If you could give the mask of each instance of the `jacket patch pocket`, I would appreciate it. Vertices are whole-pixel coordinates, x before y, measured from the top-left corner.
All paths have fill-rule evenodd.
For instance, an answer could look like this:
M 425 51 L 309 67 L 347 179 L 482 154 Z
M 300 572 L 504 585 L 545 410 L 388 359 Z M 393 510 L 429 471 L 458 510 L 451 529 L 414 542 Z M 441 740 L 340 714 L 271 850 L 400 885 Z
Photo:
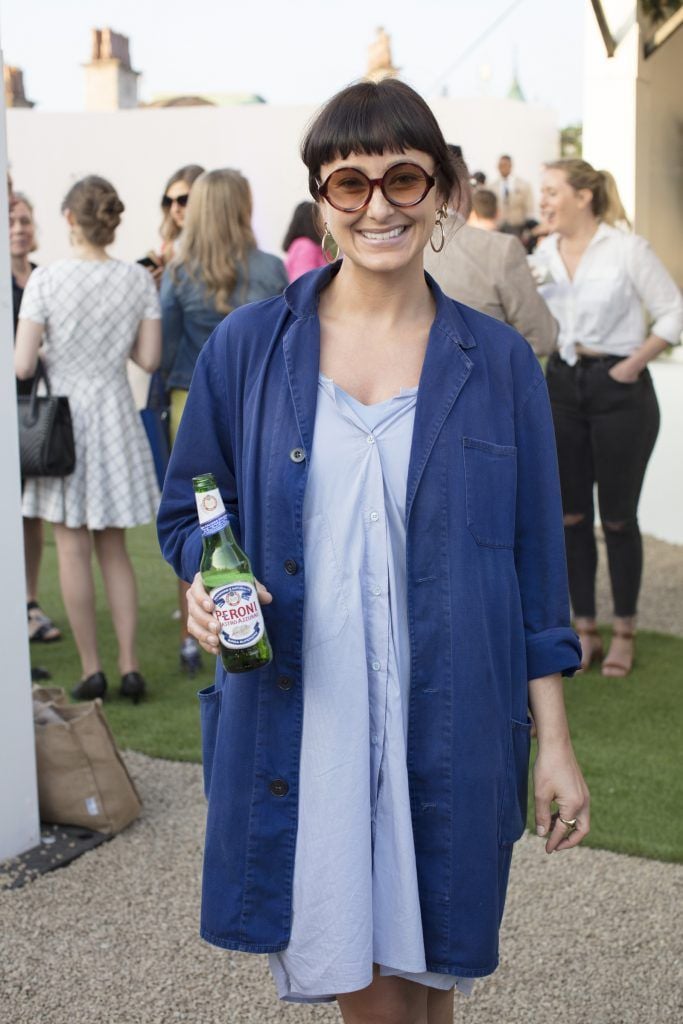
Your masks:
M 504 783 L 499 822 L 499 844 L 504 845 L 511 845 L 522 836 L 526 824 L 528 792 L 528 776 L 530 749 L 531 722 L 524 723 L 512 720 L 506 775 Z
M 516 491 L 516 447 L 500 445 L 472 438 L 463 438 L 467 526 L 479 546 L 510 549 L 514 546 Z
M 311 516 L 303 525 L 306 550 L 315 552 L 315 558 L 307 560 L 305 566 L 304 618 L 303 649 L 309 650 L 337 637 L 341 632 L 349 616 L 343 589 L 342 576 L 326 514 L 322 513 Z
M 208 800 L 209 796 L 220 715 L 221 699 L 221 691 L 214 685 L 199 691 L 202 752 L 202 758 L 205 796 Z

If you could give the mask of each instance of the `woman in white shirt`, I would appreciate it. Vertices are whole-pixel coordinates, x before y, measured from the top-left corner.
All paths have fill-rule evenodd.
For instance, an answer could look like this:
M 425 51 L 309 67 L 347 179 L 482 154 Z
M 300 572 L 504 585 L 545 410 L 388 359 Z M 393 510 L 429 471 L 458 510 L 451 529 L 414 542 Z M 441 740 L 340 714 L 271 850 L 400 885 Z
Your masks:
M 541 192 L 541 211 L 552 232 L 532 257 L 541 292 L 559 325 L 558 350 L 549 360 L 546 376 L 553 409 L 562 489 L 570 589 L 576 628 L 583 644 L 583 668 L 604 656 L 596 625 L 595 586 L 597 551 L 594 533 L 593 486 L 597 483 L 600 515 L 605 537 L 614 606 L 614 627 L 609 651 L 602 662 L 602 675 L 622 678 L 632 670 L 634 633 L 642 567 L 642 546 L 636 511 L 645 472 L 659 429 L 659 408 L 647 364 L 680 337 L 683 326 L 683 301 L 678 287 L 646 241 L 615 226 L 621 206 L 605 174 L 581 159 L 564 159 L 546 165 Z M 648 333 L 644 308 L 651 326 Z

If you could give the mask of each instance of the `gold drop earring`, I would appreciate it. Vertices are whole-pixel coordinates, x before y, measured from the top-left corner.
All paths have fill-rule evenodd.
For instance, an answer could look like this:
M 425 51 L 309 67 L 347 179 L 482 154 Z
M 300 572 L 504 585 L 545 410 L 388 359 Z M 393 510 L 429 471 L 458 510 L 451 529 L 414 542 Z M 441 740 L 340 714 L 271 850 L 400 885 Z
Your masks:
M 434 245 L 433 232 L 430 238 L 430 246 L 435 253 L 441 252 L 445 244 L 445 235 L 443 223 L 446 219 L 448 214 L 447 204 L 445 201 L 438 211 L 437 211 L 435 219 L 435 229 L 438 228 L 440 233 L 438 245 Z
M 321 244 L 322 252 L 328 264 L 334 263 L 339 257 L 340 250 L 338 244 L 332 235 L 326 221 L 324 224 L 324 233 Z

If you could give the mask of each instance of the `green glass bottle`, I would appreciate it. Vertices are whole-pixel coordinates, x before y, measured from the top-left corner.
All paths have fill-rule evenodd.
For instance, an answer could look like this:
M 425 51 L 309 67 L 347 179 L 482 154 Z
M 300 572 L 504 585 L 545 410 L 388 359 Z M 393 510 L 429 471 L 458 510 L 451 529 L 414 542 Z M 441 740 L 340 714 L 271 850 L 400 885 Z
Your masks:
M 222 662 L 226 670 L 232 673 L 246 672 L 266 665 L 272 660 L 272 651 L 268 638 L 249 560 L 235 540 L 224 505 L 213 474 L 208 473 L 192 478 L 203 541 L 203 551 L 200 567 L 201 576 L 215 606 L 215 615 L 220 627 L 219 637 Z

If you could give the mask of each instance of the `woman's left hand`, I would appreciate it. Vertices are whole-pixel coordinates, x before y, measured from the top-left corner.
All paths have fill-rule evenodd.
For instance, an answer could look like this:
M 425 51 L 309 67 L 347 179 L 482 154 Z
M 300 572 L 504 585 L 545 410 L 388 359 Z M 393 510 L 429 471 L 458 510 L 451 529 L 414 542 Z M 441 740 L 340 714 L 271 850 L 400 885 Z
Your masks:
M 631 360 L 627 358 L 613 365 L 608 371 L 609 376 L 616 381 L 623 384 L 632 384 L 637 382 L 641 372 L 641 367 L 633 364 Z
M 568 849 L 578 845 L 590 831 L 590 795 L 569 740 L 556 745 L 539 745 L 539 751 L 533 770 L 537 835 L 548 836 L 545 849 L 547 853 Z M 576 828 L 568 828 L 561 819 L 566 822 L 576 820 Z M 558 812 L 551 813 L 552 802 L 557 804 Z

